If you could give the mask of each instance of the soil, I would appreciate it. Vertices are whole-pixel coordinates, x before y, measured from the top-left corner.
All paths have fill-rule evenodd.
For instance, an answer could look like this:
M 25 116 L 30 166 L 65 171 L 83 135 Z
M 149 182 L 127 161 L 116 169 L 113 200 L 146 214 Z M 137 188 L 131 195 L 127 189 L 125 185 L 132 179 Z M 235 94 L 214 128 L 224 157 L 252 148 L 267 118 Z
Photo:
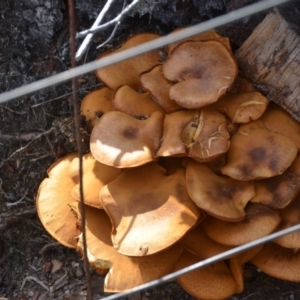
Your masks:
M 53 299 L 86 299 L 86 284 L 82 259 L 76 251 L 61 246 L 45 231 L 36 214 L 35 198 L 39 184 L 45 178 L 47 168 L 58 158 L 76 150 L 74 132 L 73 109 L 70 97 L 72 92 L 70 83 L 58 85 L 28 96 L 0 105 L 0 270 L 0 299 L 32 300 Z M 67 1 L 51 0 L 22 0 L 18 1 L 0 0 L 0 93 L 66 70 L 70 67 Z M 250 0 L 237 1 L 204 0 L 166 0 L 160 1 L 144 0 L 121 23 L 112 41 L 107 44 L 102 51 L 121 44 L 128 36 L 134 33 L 148 31 L 164 35 L 178 27 L 189 26 L 254 2 Z M 243 294 L 232 297 L 231 299 L 288 299 L 293 300 L 300 299 L 300 284 L 285 282 L 268 277 L 251 265 L 247 265 L 245 272 L 245 290 Z M 242 20 L 219 29 L 221 33 L 230 36 L 234 49 L 237 49 L 262 19 L 264 14 Z M 174 281 L 130 297 L 130 299 L 193 299 Z M 107 1 L 76 1 L 77 31 L 89 28 L 103 5 Z M 92 73 L 78 79 L 80 99 L 100 85 Z M 93 61 L 100 52 L 96 46 L 110 36 L 110 30 L 97 34 L 83 62 Z M 94 298 L 99 299 L 105 296 L 102 289 L 104 277 L 90 269 Z M 106 20 L 112 19 L 122 8 L 120 1 L 107 13 Z M 88 151 L 88 143 L 84 142 L 85 151 Z

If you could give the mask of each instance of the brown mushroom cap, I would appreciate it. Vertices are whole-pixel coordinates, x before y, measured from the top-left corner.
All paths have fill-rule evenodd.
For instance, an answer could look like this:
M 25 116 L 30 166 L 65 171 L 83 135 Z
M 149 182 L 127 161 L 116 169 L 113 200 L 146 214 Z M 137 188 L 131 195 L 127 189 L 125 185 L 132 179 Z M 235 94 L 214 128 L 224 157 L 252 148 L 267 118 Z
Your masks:
M 295 143 L 287 137 L 267 130 L 261 120 L 257 120 L 246 124 L 241 125 L 236 133 L 232 138 L 229 150 L 227 153 L 227 164 L 222 169 L 222 173 L 236 179 L 245 181 L 249 180 L 267 178 L 282 174 L 292 163 L 296 157 L 298 149 Z
M 89 261 L 91 266 L 101 273 L 105 270 L 109 269 L 105 279 L 104 288 L 105 292 L 120 292 L 138 286 L 142 284 L 159 278 L 171 272 L 174 265 L 182 252 L 182 247 L 177 244 L 165 250 L 153 255 L 144 257 L 131 257 L 125 256 L 117 252 L 113 247 L 111 240 L 111 223 L 108 217 L 103 210 L 99 210 L 91 207 L 86 207 L 86 233 L 88 256 Z M 82 237 L 81 235 L 78 244 L 78 249 L 83 253 L 83 246 Z
M 231 46 L 229 38 L 222 36 L 219 34 L 214 30 L 210 30 L 196 35 L 190 38 L 189 40 L 198 41 L 202 41 L 215 40 L 221 43 L 227 48 L 231 51 Z M 168 45 L 167 47 L 167 51 L 170 53 L 180 42 L 176 43 L 173 43 Z M 183 29 L 184 28 L 178 28 L 169 33 L 171 34 Z
M 263 115 L 261 119 L 268 130 L 278 133 L 287 137 L 294 141 L 300 151 L 300 123 L 291 117 L 291 115 L 289 114 L 279 106 L 272 102 L 268 107 L 267 111 Z
M 279 224 L 281 219 L 280 218 L 278 212 L 262 205 L 249 203 L 245 210 L 246 212 L 246 217 L 242 221 L 234 223 L 221 220 L 210 217 L 208 217 L 200 224 L 206 234 L 211 238 L 219 243 L 230 246 L 236 246 L 244 244 L 267 235 L 274 231 Z
M 90 146 L 92 154 L 95 158 L 95 159 L 104 164 L 118 168 L 133 167 L 141 165 L 151 161 L 155 160 L 155 154 L 158 148 L 162 134 L 163 114 L 158 111 L 154 112 L 147 120 L 138 120 L 122 112 L 113 111 L 104 115 L 92 131 L 90 139 Z
M 298 155 L 292 164 L 283 174 L 266 179 L 260 180 L 255 181 L 255 196 L 251 200 L 251 202 L 258 203 L 268 206 L 275 209 L 280 209 L 286 206 L 293 200 L 300 188 L 300 156 Z
M 300 224 L 300 196 L 298 193 L 298 196 L 287 206 L 279 211 L 282 220 L 277 230 L 278 231 Z M 290 248 L 296 250 L 300 249 L 300 232 L 296 230 L 296 232 L 283 236 L 273 241 L 276 243 L 284 247 Z
M 227 117 L 234 123 L 247 123 L 251 121 L 256 120 L 263 114 L 267 107 L 269 100 L 260 93 L 256 91 L 251 92 L 235 94 L 228 93 L 222 96 L 214 105 L 217 109 L 226 114 Z
M 198 161 L 202 162 L 209 161 L 227 152 L 229 148 L 230 144 L 229 140 L 230 136 L 227 129 L 227 121 L 224 115 L 215 109 L 210 107 L 207 107 L 200 110 L 199 124 L 193 136 L 193 142 L 189 146 L 188 156 Z
M 270 243 L 264 246 L 264 247 L 251 261 L 255 266 L 265 273 L 271 276 L 282 280 L 286 280 L 296 282 L 300 282 L 300 251 L 295 252 L 293 249 L 288 249 L 274 243 Z
M 114 110 L 123 112 L 133 117 L 140 118 L 147 118 L 155 111 L 159 111 L 163 112 L 163 110 L 157 103 L 152 100 L 150 93 L 139 93 L 129 86 L 120 86 L 114 93 L 112 101 L 114 108 Z
M 179 284 L 190 294 L 198 299 L 215 299 L 217 300 L 226 298 L 232 295 L 236 292 L 237 287 L 234 279 L 230 270 L 223 260 L 221 261 L 205 267 L 194 271 L 178 278 Z M 175 270 L 179 270 L 183 268 L 199 262 L 201 259 L 197 256 L 193 254 L 188 251 L 184 251 L 177 262 L 175 266 Z
M 181 134 L 183 130 L 187 125 L 193 118 L 195 114 L 195 110 L 189 110 L 187 111 L 180 111 L 165 115 L 162 142 L 160 147 L 157 153 L 157 156 L 187 156 L 187 151 L 186 146 L 181 139 Z
M 264 245 L 260 245 L 260 246 L 249 249 L 236 256 L 232 257 L 229 259 L 229 263 L 230 269 L 235 280 L 237 285 L 237 288 L 236 293 L 242 293 L 244 289 L 244 264 L 252 259 L 258 252 L 262 250 L 263 246 Z
M 193 229 L 186 233 L 179 243 L 186 248 L 186 249 L 199 257 L 204 258 L 208 258 L 217 255 L 230 249 L 232 248 L 216 242 L 206 235 L 203 230 L 201 226 L 198 225 L 197 227 Z
M 76 227 L 76 219 L 68 204 L 74 201 L 71 195 L 71 191 L 75 184 L 71 177 L 69 175 L 69 169 L 71 162 L 76 156 L 78 154 L 70 154 L 58 160 L 47 169 L 48 178 L 43 180 L 39 187 L 36 200 L 37 210 L 40 220 L 45 228 L 52 236 L 54 238 L 66 247 L 75 248 L 76 244 L 76 238 L 79 234 L 79 231 Z
M 172 86 L 170 90 L 170 98 L 176 102 L 181 106 L 190 109 L 200 108 L 217 101 L 219 97 L 225 93 L 234 80 L 237 74 L 237 66 L 235 61 L 228 49 L 220 43 L 216 41 L 197 42 L 189 41 L 180 44 L 172 51 L 163 66 L 163 75 L 169 80 L 177 83 Z
M 173 84 L 172 84 L 166 80 L 162 73 L 162 65 L 160 64 L 145 72 L 140 75 L 140 80 L 142 85 L 145 90 L 150 92 L 153 99 L 158 104 L 163 108 L 166 113 L 170 113 L 182 109 L 176 102 L 170 99 L 169 92 L 170 89 Z
M 82 157 L 83 169 L 83 188 L 84 198 L 85 204 L 98 208 L 102 208 L 99 197 L 99 193 L 102 187 L 108 183 L 114 180 L 120 173 L 120 169 L 113 168 L 105 165 L 95 160 L 91 153 L 87 153 Z M 72 197 L 76 200 L 80 202 L 80 197 L 79 182 L 73 188 L 71 192 Z M 75 157 L 71 163 L 71 167 L 73 170 L 77 166 L 79 174 L 79 158 Z
M 190 160 L 187 165 L 186 170 L 186 175 L 187 189 L 190 196 L 199 207 L 209 214 L 223 220 L 236 221 L 242 220 L 245 216 L 244 208 L 248 202 L 254 195 L 254 187 L 253 182 L 246 182 L 238 181 L 228 177 L 216 175 L 213 171 L 203 164 Z
M 124 85 L 128 85 L 137 90 L 143 88 L 139 80 L 139 75 L 143 72 L 151 68 L 159 63 L 159 50 L 155 50 L 144 54 L 140 55 L 130 59 L 104 68 L 98 69 L 96 72 L 96 76 L 109 87 L 114 90 L 120 86 Z M 130 38 L 116 51 L 102 54 L 97 58 L 103 58 L 108 56 L 113 53 L 117 53 L 127 49 L 129 49 L 143 43 L 145 43 L 155 39 L 159 37 L 159 35 L 152 33 L 144 33 L 135 35 Z
M 113 244 L 117 251 L 123 254 L 131 256 L 140 256 L 149 255 L 160 251 L 170 246 L 180 239 L 188 230 L 196 224 L 201 212 L 189 197 L 186 190 L 185 183 L 185 174 L 184 169 L 180 169 L 174 174 L 167 176 L 165 170 L 156 163 L 151 163 L 137 168 L 125 169 L 117 179 L 102 188 L 100 194 L 101 202 L 105 210 L 109 216 L 113 225 L 112 238 Z
M 80 108 L 80 114 L 86 118 L 86 120 L 91 122 L 94 127 L 96 123 L 97 123 L 100 117 L 105 113 L 113 110 L 113 106 L 111 101 L 113 93 L 114 92 L 110 89 L 106 87 L 102 87 L 102 88 L 94 91 L 85 96 L 83 100 L 82 101 Z

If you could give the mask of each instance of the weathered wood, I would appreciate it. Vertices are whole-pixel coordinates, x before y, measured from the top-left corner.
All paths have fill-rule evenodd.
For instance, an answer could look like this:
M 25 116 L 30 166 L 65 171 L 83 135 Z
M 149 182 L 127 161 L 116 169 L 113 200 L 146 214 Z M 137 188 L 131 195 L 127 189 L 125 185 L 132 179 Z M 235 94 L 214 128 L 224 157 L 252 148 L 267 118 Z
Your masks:
M 252 34 L 236 52 L 236 58 L 241 69 L 247 77 L 254 81 L 258 85 L 263 87 L 267 97 L 278 104 L 291 114 L 296 119 L 300 122 L 300 36 L 291 27 L 280 14 L 277 9 L 269 13 Z

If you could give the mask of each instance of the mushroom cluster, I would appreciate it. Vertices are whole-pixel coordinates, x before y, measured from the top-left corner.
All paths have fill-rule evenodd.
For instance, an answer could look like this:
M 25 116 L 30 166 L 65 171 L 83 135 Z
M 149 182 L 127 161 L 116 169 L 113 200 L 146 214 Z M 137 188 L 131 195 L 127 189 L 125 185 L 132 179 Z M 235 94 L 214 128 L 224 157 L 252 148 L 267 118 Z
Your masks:
M 190 40 L 142 55 L 127 61 L 98 70 L 95 74 L 106 86 L 91 93 L 82 100 L 81 113 L 93 126 L 90 138 L 90 153 L 83 155 L 83 188 L 86 210 L 87 251 L 90 265 L 100 273 L 106 275 L 104 286 L 105 292 L 120 292 L 157 278 L 201 260 L 300 222 L 300 124 L 252 87 L 252 83 L 240 74 L 228 40 L 211 30 Z M 228 262 L 222 261 L 181 277 L 177 280 L 187 292 L 199 299 L 222 299 L 243 291 L 243 265 L 249 260 L 267 274 L 287 280 L 299 281 L 300 248 L 300 233 L 294 233 L 265 246 L 258 247 L 232 258 Z M 82 251 L 83 246 L 80 223 L 81 215 L 78 203 L 80 199 L 78 157 L 73 153 L 54 163 L 48 171 L 48 176 L 40 186 L 37 197 L 38 213 L 42 223 L 52 236 L 64 245 Z M 147 33 L 132 36 L 116 52 L 156 38 L 157 34 Z M 278 271 L 289 267 L 289 272 Z M 100 58 L 111 54 L 103 53 Z

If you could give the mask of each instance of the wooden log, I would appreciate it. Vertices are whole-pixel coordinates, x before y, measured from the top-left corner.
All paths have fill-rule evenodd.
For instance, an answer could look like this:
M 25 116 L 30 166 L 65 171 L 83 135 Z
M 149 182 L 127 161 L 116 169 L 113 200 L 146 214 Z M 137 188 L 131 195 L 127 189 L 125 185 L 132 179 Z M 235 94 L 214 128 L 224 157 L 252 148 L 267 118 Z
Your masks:
M 251 35 L 236 52 L 236 56 L 240 69 L 245 73 L 246 77 L 251 79 L 254 83 L 263 88 L 263 91 L 269 99 L 275 102 L 287 111 L 296 119 L 300 122 L 300 36 L 292 28 L 280 14 L 277 9 L 273 9 L 256 28 Z

